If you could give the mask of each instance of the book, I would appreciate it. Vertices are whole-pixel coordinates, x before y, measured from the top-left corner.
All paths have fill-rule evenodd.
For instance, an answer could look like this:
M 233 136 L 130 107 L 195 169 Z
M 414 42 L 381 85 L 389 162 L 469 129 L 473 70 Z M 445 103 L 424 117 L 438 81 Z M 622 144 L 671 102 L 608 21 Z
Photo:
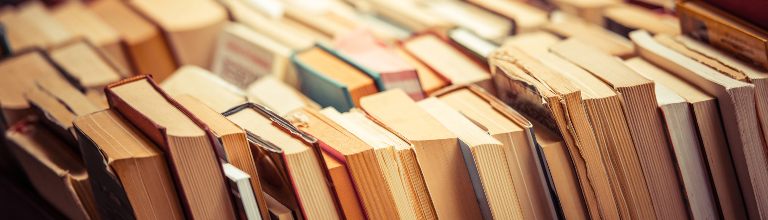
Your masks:
M 359 109 L 354 109 L 348 112 L 340 113 L 332 108 L 324 108 L 321 113 L 335 122 L 373 148 L 377 162 L 382 170 L 384 178 L 396 206 L 398 215 L 410 218 L 423 219 L 430 215 L 434 215 L 431 201 L 429 197 L 419 165 L 415 159 L 415 153 L 413 145 L 378 122 L 371 118 Z
M 574 38 L 590 45 L 598 48 L 614 56 L 618 56 L 622 58 L 628 58 L 634 55 L 634 51 L 631 42 L 619 35 L 610 31 L 604 29 L 600 26 L 578 20 L 567 20 L 559 22 L 553 22 L 543 28 L 544 29 L 563 38 Z
M 211 72 L 219 76 L 219 77 L 243 90 L 260 78 L 269 75 L 279 79 L 291 80 L 296 81 L 297 79 L 296 73 L 290 64 L 289 58 L 292 52 L 291 49 L 276 41 L 241 24 L 235 23 L 226 25 L 219 35 L 217 40 L 215 52 L 211 66 Z
M 406 92 L 415 100 L 419 100 L 425 98 L 424 92 L 419 81 L 418 71 L 402 57 L 396 54 L 392 48 L 376 39 L 370 32 L 363 30 L 358 30 L 340 36 L 335 39 L 334 48 L 340 53 L 347 57 L 354 62 L 379 74 L 380 80 L 384 90 L 399 88 Z
M 756 26 L 760 27 L 764 29 L 768 29 L 768 23 L 766 20 L 765 14 L 759 12 L 767 6 L 765 2 L 755 1 L 739 1 L 735 2 L 731 1 L 713 0 L 706 0 L 705 2 L 712 5 L 717 7 L 722 10 L 738 17 Z
M 628 61 L 633 68 L 644 69 L 643 74 L 649 75 L 653 74 L 652 79 L 658 84 L 662 84 L 684 98 L 691 106 L 702 147 L 703 153 L 706 158 L 710 175 L 718 201 L 720 213 L 726 218 L 746 218 L 746 212 L 739 187 L 738 178 L 733 164 L 724 129 L 721 120 L 716 97 L 708 94 L 701 89 L 679 77 L 658 67 L 646 60 L 633 58 Z
M 468 30 L 473 33 L 484 39 L 495 42 L 500 42 L 514 31 L 515 23 L 511 20 L 488 11 L 475 5 L 468 3 L 456 1 L 436 1 L 434 2 L 428 2 L 424 4 L 425 9 L 442 18 L 451 22 L 464 29 Z
M 343 214 L 339 205 L 339 199 L 333 193 L 334 187 L 320 152 L 320 142 L 297 128 L 288 121 L 262 106 L 251 103 L 246 103 L 235 107 L 223 113 L 228 119 L 246 130 L 257 167 L 260 178 L 264 192 L 268 194 L 292 211 L 294 219 L 313 219 L 340 218 Z
M 693 111 L 687 100 L 658 80 L 659 78 L 670 77 L 668 73 L 639 58 L 633 58 L 625 62 L 628 66 L 647 78 L 654 81 L 658 105 L 666 125 L 666 131 L 675 157 L 678 164 L 678 170 L 684 190 L 684 196 L 689 203 L 688 212 L 696 218 L 715 218 L 719 215 L 717 201 L 711 184 L 706 161 L 701 150 L 700 138 L 696 127 Z M 657 77 L 662 74 L 666 76 Z
M 205 69 L 195 66 L 183 66 L 172 74 L 164 81 L 159 86 L 172 97 L 176 97 L 184 95 L 189 95 L 194 97 L 217 112 L 223 112 L 233 107 L 246 102 L 246 97 L 243 91 L 222 79 Z
M 664 127 L 661 117 L 658 113 L 658 107 L 653 82 L 644 77 L 628 67 L 617 58 L 574 39 L 569 39 L 550 47 L 554 53 L 579 66 L 599 78 L 621 95 L 625 119 L 630 131 L 636 153 L 641 167 L 635 167 L 627 168 L 630 172 L 625 175 L 623 182 L 631 214 L 643 218 L 651 218 L 655 216 L 661 218 L 683 218 L 686 214 L 685 203 L 682 199 L 683 192 L 681 190 L 674 158 L 670 150 L 670 144 L 664 132 Z M 636 181 L 637 178 L 645 178 L 645 181 Z M 636 168 L 642 168 L 642 170 L 631 170 Z
M 760 131 L 760 127 L 757 117 L 754 93 L 754 85 L 735 80 L 723 75 L 712 69 L 664 46 L 653 39 L 647 32 L 639 31 L 629 34 L 638 49 L 638 54 L 653 64 L 657 65 L 700 88 L 709 94 L 717 97 L 722 120 L 728 143 L 744 201 L 748 216 L 757 218 L 763 215 L 761 211 L 766 204 L 763 199 L 768 192 L 761 187 L 767 179 L 762 177 L 767 175 L 765 149 L 765 142 Z
M 467 2 L 504 17 L 514 22 L 512 33 L 517 34 L 525 33 L 537 30 L 546 24 L 548 19 L 547 12 L 526 3 L 521 2 L 494 0 L 471 0 Z M 496 43 L 501 43 L 501 41 L 496 41 Z
M 513 184 L 512 175 L 509 170 L 493 168 L 506 161 L 504 148 L 501 142 L 495 139 L 457 111 L 438 99 L 433 97 L 419 101 L 418 105 L 425 111 L 459 138 L 459 143 L 464 161 L 468 170 L 483 219 L 501 218 L 522 219 L 524 215 L 515 189 L 505 187 Z
M 61 68 L 63 74 L 68 78 L 72 79 L 76 84 L 77 88 L 85 90 L 92 97 L 96 97 L 103 96 L 103 90 L 106 85 L 115 82 L 128 75 L 109 58 L 88 41 L 74 41 L 74 42 L 66 44 L 50 49 L 48 53 L 51 59 L 57 66 Z
M 677 3 L 676 8 L 680 22 L 682 33 L 693 38 L 707 43 L 733 54 L 738 57 L 756 64 L 764 68 L 768 68 L 768 33 L 764 30 L 745 22 L 738 18 L 702 1 L 686 1 Z
M 551 53 L 542 53 L 532 57 L 510 44 L 506 44 L 495 53 L 490 61 L 495 82 L 499 91 L 499 99 L 516 109 L 533 121 L 537 121 L 550 130 L 558 131 L 563 139 L 573 160 L 583 197 L 591 218 L 618 218 L 622 215 L 627 215 L 625 202 L 613 196 L 622 194 L 621 188 L 618 183 L 610 156 L 617 153 L 609 152 L 607 148 L 616 146 L 613 142 L 619 142 L 632 147 L 627 127 L 622 127 L 623 117 L 621 112 L 609 112 L 614 115 L 600 116 L 599 108 L 592 107 L 601 105 L 616 108 L 620 101 L 614 92 L 607 86 L 581 68 Z M 619 122 L 615 129 L 603 128 L 601 122 L 592 120 L 601 117 Z M 611 139 L 605 139 L 606 132 L 614 132 Z
M 542 167 L 544 159 L 537 153 L 538 149 L 532 141 L 532 124 L 519 113 L 509 108 L 499 100 L 476 86 L 468 86 L 448 89 L 436 95 L 441 101 L 453 108 L 502 144 L 501 152 L 491 155 L 503 157 L 502 161 L 495 164 L 496 169 L 505 170 L 510 176 L 515 195 L 518 199 L 522 217 L 535 219 L 556 218 L 556 209 L 553 203 L 554 197 L 549 190 L 549 172 L 546 167 Z M 580 210 L 566 210 L 574 212 L 584 211 Z M 580 200 L 581 196 L 574 198 Z
M 285 7 L 284 19 L 290 20 L 302 25 L 315 31 L 330 39 L 350 32 L 361 26 L 360 22 L 356 19 L 357 17 L 352 7 L 340 1 L 323 1 L 320 3 L 313 1 L 299 0 L 285 1 L 286 9 Z
M 560 10 L 568 14 L 576 16 L 581 18 L 585 21 L 589 23 L 598 25 L 602 26 L 603 22 L 603 14 L 606 8 L 616 5 L 621 3 L 623 1 L 611 0 L 556 0 L 551 2 Z
M 434 208 L 434 213 L 424 213 L 426 218 L 438 217 L 443 218 L 475 219 L 482 217 L 466 165 L 464 164 L 457 137 L 422 109 L 401 90 L 391 90 L 365 97 L 361 101 L 361 108 L 374 118 L 401 135 L 407 140 L 413 143 L 417 161 L 421 169 L 425 184 Z
M 47 48 L 61 44 L 75 39 L 76 35 L 69 31 L 59 22 L 53 17 L 43 3 L 38 1 L 32 1 L 23 3 L 16 7 L 15 11 L 9 12 L 7 16 L 3 16 L 1 22 L 6 26 L 7 30 L 9 43 L 12 51 L 20 51 L 36 47 L 41 48 Z
M 401 1 L 372 0 L 364 2 L 370 8 L 372 12 L 412 32 L 421 32 L 429 30 L 447 30 L 456 25 L 449 21 L 419 6 L 419 2 Z
M 307 28 L 278 17 L 273 17 L 265 16 L 247 5 L 251 4 L 244 0 L 223 0 L 219 2 L 226 7 L 233 18 L 233 20 L 246 26 L 257 32 L 269 37 L 274 40 L 288 47 L 293 50 L 299 50 L 308 48 L 313 46 L 315 40 L 322 41 L 329 41 L 329 39 L 323 37 L 319 34 L 307 29 Z
M 221 156 L 217 155 L 217 145 L 214 137 L 207 126 L 157 86 L 153 80 L 148 75 L 141 75 L 111 84 L 105 90 L 110 107 L 122 115 L 152 141 L 167 157 L 185 215 L 191 218 L 207 218 L 236 219 L 232 203 L 219 160 Z
M 375 14 L 369 13 L 362 11 L 357 11 L 357 19 L 361 21 L 362 25 L 372 33 L 376 38 L 381 40 L 387 43 L 394 43 L 400 40 L 407 39 L 412 33 L 408 30 Z
M 625 37 L 628 37 L 629 32 L 640 29 L 646 30 L 655 34 L 659 34 L 680 35 L 680 24 L 677 18 L 671 15 L 665 14 L 639 6 L 628 4 L 619 4 L 605 9 L 603 14 L 604 24 L 605 28 L 618 34 Z
M 559 37 L 551 33 L 544 31 L 538 31 L 536 32 L 526 33 L 513 36 L 507 39 L 502 46 L 502 48 L 507 47 L 513 46 L 517 49 L 521 50 L 527 54 L 535 56 L 548 53 L 549 47 L 561 41 Z
M 128 68 L 137 74 L 152 74 L 155 80 L 161 82 L 171 74 L 175 70 L 177 66 L 169 46 L 163 37 L 159 29 L 142 15 L 134 11 L 127 3 L 119 1 L 96 1 L 87 5 L 88 9 L 92 11 L 101 18 L 104 22 L 117 31 L 121 41 L 121 47 L 124 48 L 125 55 L 125 59 L 129 65 Z
M 304 108 L 320 109 L 319 105 L 301 93 L 293 87 L 280 80 L 270 76 L 265 76 L 250 85 L 245 91 L 248 101 L 260 104 L 266 106 L 279 115 L 285 117 L 296 111 L 298 111 Z
M 265 193 L 264 195 L 266 199 L 268 206 L 270 214 L 270 219 L 285 220 L 290 220 L 294 219 L 290 209 L 289 209 L 268 194 Z
M 98 217 L 88 175 L 78 154 L 71 150 L 73 149 L 34 119 L 25 119 L 13 125 L 4 135 L 7 139 L 7 146 L 18 162 L 32 186 L 41 196 L 66 217 L 72 219 L 93 219 Z
M 301 83 L 300 88 L 303 93 L 319 104 L 324 107 L 331 106 L 341 111 L 346 111 L 354 107 L 359 105 L 360 98 L 375 93 L 383 87 L 380 75 L 351 62 L 346 58 L 341 57 L 336 51 L 321 45 L 294 54 L 291 59 L 297 69 Z
M 488 41 L 465 29 L 459 28 L 451 30 L 448 34 L 448 37 L 452 43 L 458 46 L 465 54 L 469 54 L 471 58 L 478 62 L 483 64 L 487 63 L 487 59 L 490 55 L 498 46 Z
M 491 81 L 490 73 L 482 66 L 467 57 L 458 50 L 435 35 L 427 34 L 423 34 L 412 38 L 402 43 L 403 49 L 433 70 L 450 81 L 453 84 L 461 85 L 464 84 L 477 84 L 489 91 L 493 92 L 495 90 Z
M 124 77 L 129 77 L 131 72 L 125 68 L 130 68 L 125 52 L 121 45 L 121 38 L 119 32 L 116 30 L 94 12 L 90 10 L 83 4 L 79 2 L 67 2 L 53 8 L 51 12 L 52 16 L 59 22 L 70 32 L 76 35 L 84 37 L 102 52 L 107 55 L 108 59 L 113 62 L 122 70 L 127 70 L 119 72 Z
M 21 52 L 0 61 L 0 72 L 4 73 L 0 75 L 0 87 L 3 91 L 0 95 L 0 101 L 3 117 L 5 121 L 5 126 L 10 126 L 31 112 L 30 106 L 28 102 L 24 97 L 24 93 L 35 87 L 35 81 L 40 78 L 49 77 L 61 77 L 60 73 L 53 65 L 41 50 L 28 50 L 25 52 Z
M 268 213 L 265 200 L 261 194 L 262 190 L 252 151 L 249 145 L 245 131 L 229 120 L 220 113 L 207 106 L 200 101 L 191 96 L 183 95 L 176 98 L 177 102 L 207 125 L 213 134 L 221 144 L 223 151 L 219 154 L 224 156 L 228 163 L 224 164 L 225 174 L 229 177 L 226 173 L 226 169 L 230 169 L 234 178 L 240 181 L 246 177 L 237 173 L 244 173 L 247 177 L 248 181 L 249 193 L 241 189 L 245 183 L 236 183 L 237 187 L 230 187 L 238 190 L 240 195 L 234 197 L 239 197 L 243 200 L 250 200 L 252 196 L 254 201 L 243 201 L 246 216 L 250 219 L 257 218 L 268 219 Z M 236 172 L 227 166 L 232 166 L 238 170 Z M 252 192 L 259 192 L 254 197 Z M 250 210 L 254 208 L 248 206 L 255 206 L 256 210 Z M 253 216 L 254 213 L 259 216 Z M 251 202 L 255 204 L 247 204 Z
M 204 0 L 185 1 L 177 0 L 156 1 L 148 0 L 139 0 L 128 2 L 134 9 L 160 28 L 170 49 L 178 65 L 194 65 L 206 68 L 210 66 L 214 49 L 216 38 L 227 22 L 227 17 L 226 10 L 220 5 L 212 1 Z M 193 17 L 187 16 L 194 13 Z
M 246 173 L 234 166 L 228 163 L 222 164 L 224 173 L 230 181 L 232 192 L 235 196 L 237 205 L 240 213 L 244 213 L 247 220 L 258 220 L 263 219 L 262 214 L 260 211 L 261 207 L 267 208 L 265 206 L 258 206 L 254 191 L 251 186 L 250 176 Z
M 74 123 L 84 164 L 87 170 L 100 217 L 112 219 L 184 219 L 184 215 L 165 155 L 145 136 L 116 111 L 112 110 L 104 110 L 78 117 Z
M 334 158 L 324 151 L 323 154 L 324 163 L 326 164 L 331 180 L 334 184 L 334 192 L 339 199 L 343 214 L 346 219 L 366 219 L 367 214 L 360 201 L 359 194 L 356 189 L 349 171 L 348 167 L 340 162 L 340 161 Z
M 404 50 L 401 45 L 395 48 L 395 52 L 406 61 L 415 68 L 418 75 L 419 81 L 425 94 L 428 95 L 434 92 L 443 87 L 450 85 L 450 81 L 433 70 L 425 64 L 420 61 L 415 57 Z
M 24 95 L 32 109 L 34 109 L 42 124 L 46 125 L 52 132 L 74 148 L 74 152 L 81 152 L 76 146 L 77 142 L 73 134 L 73 121 L 78 117 L 104 109 L 89 100 L 89 99 L 77 89 L 62 78 L 57 76 L 51 76 L 49 77 L 43 77 L 35 81 L 35 86 L 31 88 Z

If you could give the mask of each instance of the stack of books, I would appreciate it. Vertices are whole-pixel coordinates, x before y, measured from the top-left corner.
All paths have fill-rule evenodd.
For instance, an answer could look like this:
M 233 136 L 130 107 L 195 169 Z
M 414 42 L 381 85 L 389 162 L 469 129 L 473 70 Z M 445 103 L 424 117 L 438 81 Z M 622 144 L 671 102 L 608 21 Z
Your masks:
M 0 128 L 3 132 L 0 156 L 4 193 L 23 200 L 10 216 L 81 219 L 686 219 L 768 219 L 768 35 L 765 19 L 766 4 L 707 0 L 666 1 L 572 0 L 534 1 L 473 0 L 466 1 L 304 0 L 104 0 L 47 4 L 32 0 L 0 9 Z

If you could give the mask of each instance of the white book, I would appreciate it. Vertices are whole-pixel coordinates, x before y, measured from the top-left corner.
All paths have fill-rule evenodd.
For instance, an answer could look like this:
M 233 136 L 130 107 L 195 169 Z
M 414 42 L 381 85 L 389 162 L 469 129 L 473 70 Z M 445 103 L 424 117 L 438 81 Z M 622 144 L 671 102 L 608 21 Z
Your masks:
M 229 181 L 231 187 L 232 193 L 237 199 L 238 206 L 245 214 L 248 220 L 262 220 L 252 187 L 250 183 L 250 176 L 246 173 L 232 165 L 228 163 L 222 165 L 225 175 Z

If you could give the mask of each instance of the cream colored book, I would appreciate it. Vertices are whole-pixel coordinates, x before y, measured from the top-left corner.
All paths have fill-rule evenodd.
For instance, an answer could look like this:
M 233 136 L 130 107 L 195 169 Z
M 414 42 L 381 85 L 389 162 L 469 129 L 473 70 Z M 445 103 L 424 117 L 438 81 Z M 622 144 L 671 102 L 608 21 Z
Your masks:
M 684 190 L 684 195 L 689 204 L 689 211 L 696 219 L 714 219 L 719 215 L 717 201 L 710 180 L 707 165 L 700 139 L 693 110 L 688 101 L 660 81 L 671 75 L 640 58 L 633 58 L 625 62 L 628 66 L 650 80 L 654 80 L 658 105 L 666 125 L 666 129 L 674 155 L 678 164 L 678 170 Z
M 767 216 L 768 204 L 768 189 L 762 186 L 768 185 L 768 159 L 766 153 L 766 146 L 764 138 L 760 131 L 760 126 L 756 110 L 754 85 L 732 79 L 661 44 L 655 40 L 646 31 L 637 31 L 629 34 L 638 49 L 639 56 L 663 68 L 700 88 L 709 94 L 717 97 L 725 130 L 728 138 L 728 142 L 747 211 L 751 218 L 759 218 Z
M 138 12 L 147 18 L 162 30 L 167 41 L 179 66 L 184 65 L 195 65 L 206 68 L 210 66 L 216 38 L 224 26 L 227 22 L 227 15 L 226 11 L 223 7 L 212 1 L 208 0 L 165 0 L 161 1 L 149 0 L 133 0 L 128 3 Z
M 78 88 L 82 89 L 92 97 L 96 98 L 96 103 L 105 103 L 103 96 L 103 89 L 109 84 L 118 81 L 128 74 L 111 59 L 100 50 L 87 41 L 75 41 L 73 42 L 50 49 L 48 53 L 51 60 L 59 66 L 63 70 L 63 74 L 74 80 L 74 82 Z
M 304 108 L 320 109 L 319 105 L 294 88 L 279 80 L 273 77 L 265 76 L 248 86 L 245 92 L 249 101 L 261 104 L 268 107 L 276 113 L 282 116 L 289 116 L 291 113 Z
M 43 3 L 39 1 L 30 1 L 17 6 L 16 11 L 7 16 L 3 16 L 2 22 L 5 26 L 9 41 L 12 51 L 19 51 L 36 47 L 46 48 L 54 46 L 73 40 L 77 37 L 74 33 L 70 32 L 63 24 L 56 20 Z
M 70 1 L 54 7 L 51 13 L 56 20 L 60 23 L 70 32 L 78 36 L 82 36 L 92 43 L 103 52 L 122 69 L 130 68 L 129 62 L 125 56 L 126 54 L 121 45 L 121 37 L 118 31 L 103 20 L 95 13 L 87 8 L 83 3 L 75 1 Z M 129 76 L 130 71 L 124 71 L 125 77 Z
M 350 32 L 363 25 L 357 19 L 354 9 L 340 1 L 332 1 L 296 0 L 286 1 L 286 7 L 284 19 L 288 19 L 312 29 L 328 38 L 332 39 L 339 36 Z M 322 6 L 312 7 L 321 1 Z
M 274 18 L 265 16 L 250 8 L 246 0 L 220 0 L 221 4 L 225 6 L 233 17 L 235 21 L 251 28 L 255 31 L 265 35 L 282 44 L 294 50 L 303 49 L 313 46 L 313 35 L 310 35 L 296 28 L 296 26 L 284 25 L 281 21 L 281 17 Z
M 2 88 L 2 92 L 0 92 L 0 101 L 3 117 L 7 126 L 13 124 L 30 113 L 30 106 L 23 94 L 36 86 L 36 80 L 48 77 L 55 77 L 64 80 L 59 74 L 58 70 L 48 61 L 40 51 L 33 51 L 17 54 L 14 56 L 0 61 L 0 72 L 4 73 L 0 75 L 0 88 Z
M 644 7 L 628 4 L 618 4 L 605 9 L 603 15 L 606 28 L 625 36 L 630 32 L 634 30 L 643 29 L 655 34 L 659 34 L 680 35 L 680 24 L 678 19 L 674 16 L 661 13 Z
M 631 43 L 625 38 L 617 34 L 607 30 L 597 25 L 588 23 L 574 19 L 569 19 L 557 22 L 553 22 L 545 27 L 546 30 L 564 38 L 574 38 L 590 45 L 598 48 L 612 55 L 627 58 L 634 55 L 634 50 Z
M 434 1 L 423 4 L 426 9 L 436 15 L 440 16 L 444 19 L 450 21 L 458 26 L 470 31 L 487 40 L 496 42 L 500 42 L 513 32 L 513 25 L 512 21 L 504 17 L 494 14 L 474 5 L 460 1 Z
M 626 124 L 616 122 L 614 127 L 610 127 L 601 120 L 593 120 L 601 117 L 608 121 L 623 122 L 623 112 L 607 111 L 605 115 L 600 110 L 604 108 L 620 109 L 620 101 L 614 92 L 606 85 L 582 69 L 553 54 L 543 54 L 536 59 L 526 55 L 523 51 L 506 44 L 502 49 L 496 52 L 491 60 L 492 70 L 500 94 L 499 98 L 511 106 L 519 109 L 531 119 L 539 121 L 549 129 L 558 131 L 563 137 L 574 164 L 586 205 L 592 218 L 617 218 L 629 215 L 625 201 L 622 197 L 613 195 L 623 195 L 616 172 L 621 170 L 614 169 L 614 162 L 610 156 L 619 157 L 618 152 L 607 150 L 625 144 L 623 150 L 632 145 Z
M 228 82 L 242 89 L 246 89 L 251 84 L 260 78 L 267 75 L 271 75 L 279 79 L 292 80 L 297 80 L 295 73 L 289 62 L 289 57 L 292 53 L 291 49 L 263 34 L 259 33 L 244 25 L 236 23 L 232 23 L 225 26 L 222 32 L 219 34 L 211 68 L 211 72 Z
M 490 73 L 482 66 L 475 62 L 448 43 L 444 41 L 437 36 L 429 34 L 425 34 L 409 39 L 403 43 L 403 48 L 427 66 L 431 68 L 454 84 L 462 85 L 463 84 L 477 84 L 489 91 L 494 91 Z
M 680 181 L 677 176 L 674 158 L 670 151 L 670 145 L 666 137 L 662 120 L 657 110 L 658 106 L 652 81 L 649 80 L 628 67 L 619 59 L 575 39 L 569 39 L 555 45 L 550 49 L 556 54 L 588 71 L 593 75 L 603 81 L 621 95 L 622 101 L 622 107 L 642 170 L 627 169 L 631 172 L 625 173 L 623 183 L 630 207 L 633 216 L 641 218 L 659 218 L 663 219 L 682 218 L 686 216 L 685 203 L 682 199 L 683 193 L 679 187 Z M 646 184 L 637 179 L 644 178 Z
M 371 0 L 366 2 L 371 11 L 413 32 L 421 32 L 430 29 L 447 30 L 455 26 L 453 23 L 419 6 L 416 1 L 401 1 L 379 0 Z
M 611 6 L 616 5 L 621 3 L 623 1 L 617 0 L 554 0 L 553 3 L 562 11 L 566 13 L 574 15 L 581 18 L 590 23 L 599 25 L 603 25 L 603 16 L 605 9 Z
M 551 33 L 543 31 L 538 31 L 536 32 L 526 33 L 513 36 L 507 39 L 502 47 L 506 47 L 513 46 L 518 49 L 522 50 L 527 54 L 532 55 L 536 55 L 548 53 L 549 47 L 555 44 L 561 40 L 559 37 Z
M 167 79 L 160 84 L 160 87 L 167 92 L 170 96 L 175 97 L 186 95 L 193 96 L 213 109 L 217 112 L 223 112 L 231 108 L 246 102 L 246 97 L 243 91 L 202 68 L 194 66 L 183 66 L 175 72 Z
M 548 23 L 548 14 L 544 11 L 526 3 L 517 1 L 491 0 L 470 0 L 469 3 L 473 4 L 513 21 L 514 21 L 514 27 L 512 28 L 512 32 L 517 34 L 531 32 L 539 29 Z
M 505 186 L 513 185 L 512 174 L 508 168 L 497 168 L 498 164 L 506 162 L 504 146 L 501 142 L 495 139 L 457 111 L 445 103 L 433 97 L 418 101 L 419 106 L 459 138 L 462 155 L 469 171 L 483 218 L 488 219 L 494 218 L 507 219 L 522 219 L 524 216 L 516 190 Z
M 425 218 L 458 219 L 474 219 L 481 218 L 480 208 L 474 194 L 468 171 L 461 154 L 457 137 L 422 109 L 401 90 L 390 90 L 366 97 L 361 99 L 361 107 L 375 119 L 381 122 L 413 143 L 416 154 L 416 159 L 419 163 L 426 187 L 434 209 L 422 208 Z

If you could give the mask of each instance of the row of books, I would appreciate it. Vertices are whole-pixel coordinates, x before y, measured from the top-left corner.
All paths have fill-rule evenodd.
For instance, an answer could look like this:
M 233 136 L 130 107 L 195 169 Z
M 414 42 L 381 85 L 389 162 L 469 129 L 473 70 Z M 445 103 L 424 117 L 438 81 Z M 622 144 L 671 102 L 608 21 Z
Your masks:
M 689 0 L 676 4 L 677 17 L 621 2 L 561 0 L 534 4 L 492 0 L 448 1 L 275 1 L 207 0 L 121 1 L 101 0 L 85 4 L 73 1 L 49 8 L 34 2 L 1 11 L 5 57 L 0 63 L 0 104 L 10 153 L 35 189 L 67 218 L 216 219 L 523 219 L 712 219 L 764 219 L 768 209 L 768 103 L 763 62 L 765 31 L 702 2 Z

